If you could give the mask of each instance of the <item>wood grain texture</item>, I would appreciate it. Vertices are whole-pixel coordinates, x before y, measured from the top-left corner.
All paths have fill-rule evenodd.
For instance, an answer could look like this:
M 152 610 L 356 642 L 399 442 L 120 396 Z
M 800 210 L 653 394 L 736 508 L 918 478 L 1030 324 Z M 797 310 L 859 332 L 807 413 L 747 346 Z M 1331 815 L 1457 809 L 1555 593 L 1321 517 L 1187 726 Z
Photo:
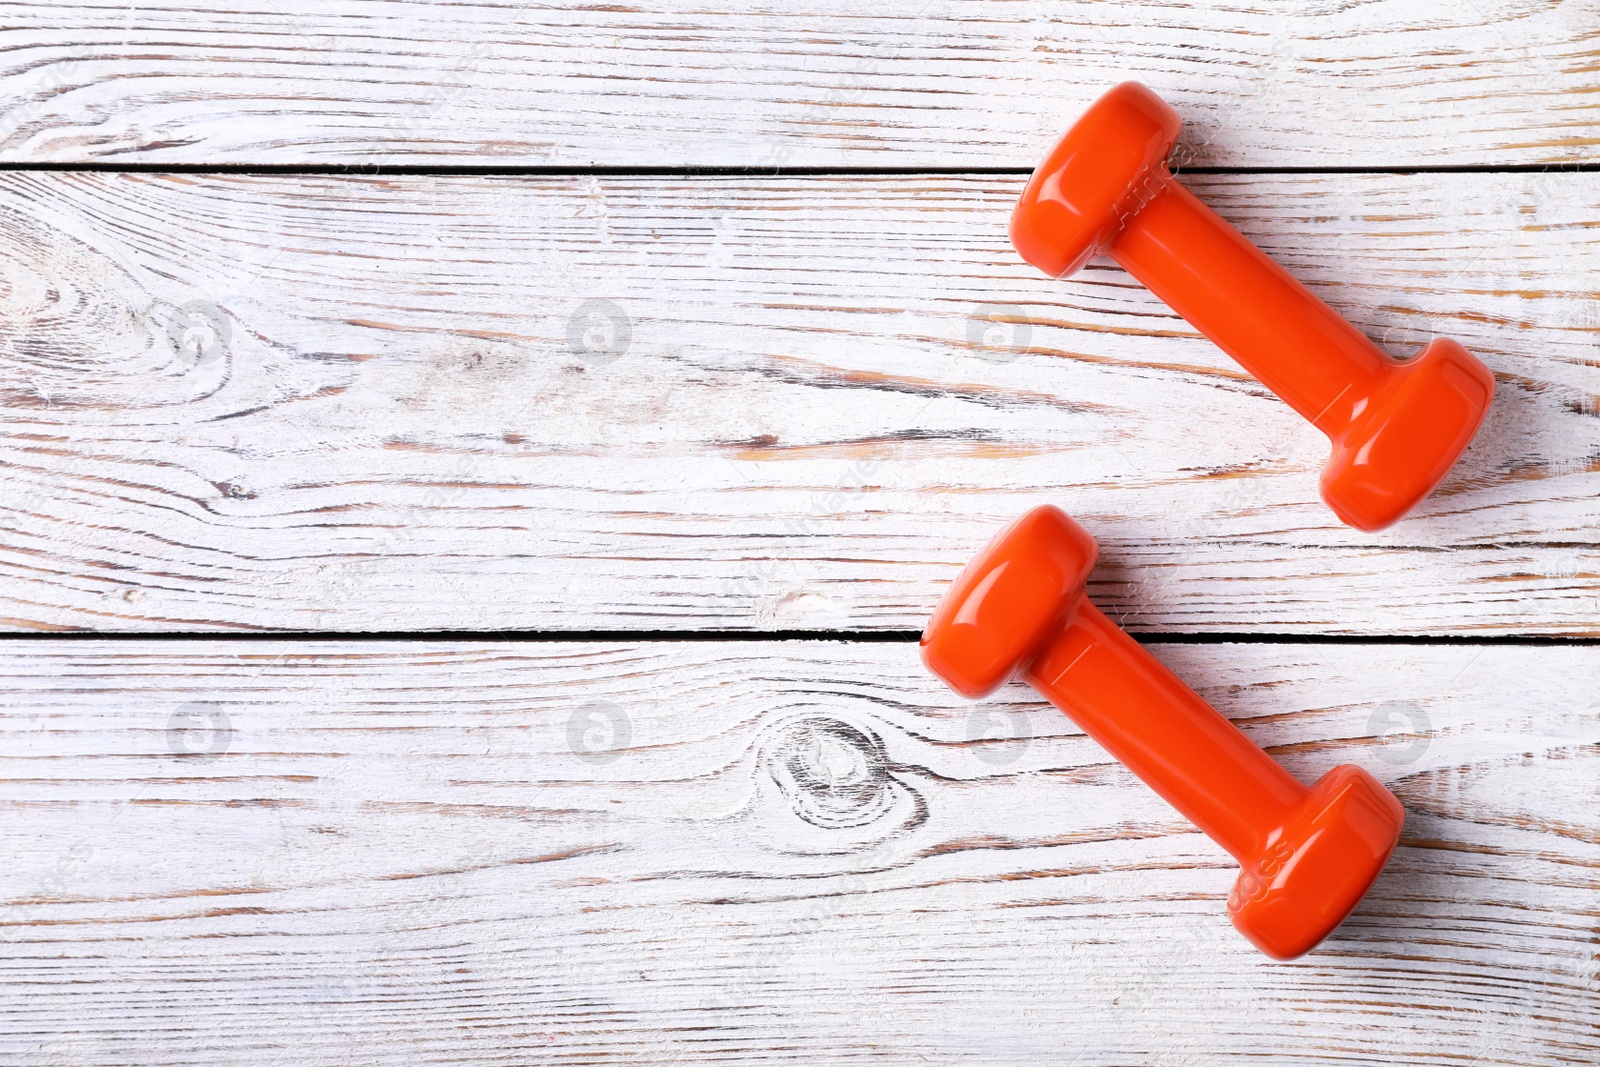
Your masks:
M 920 0 L 711 5 L 672 0 L 627 4 L 220 0 L 200 7 L 181 0 L 132 5 L 69 0 L 0 4 L 0 160 L 193 163 L 790 166 L 1031 166 L 1075 114 L 1113 82 L 1137 77 L 1173 99 L 1189 125 L 1180 159 L 1198 164 L 1254 166 L 1552 164 L 1595 160 L 1600 138 L 1600 25 L 1593 0 L 1219 3 Z
M 1600 1052 L 1600 718 L 1593 705 L 1600 661 L 1589 647 L 1165 645 L 1153 650 L 1305 782 L 1346 761 L 1376 773 L 1405 801 L 1409 820 L 1396 858 L 1353 917 L 1319 950 L 1290 965 L 1267 962 L 1231 930 L 1224 908 L 1233 863 L 1059 715 L 1016 686 L 985 705 L 960 702 L 920 668 L 912 643 L 483 644 L 40 641 L 0 657 L 8 707 L 0 723 L 0 930 L 5 931 L 0 1056 L 26 1064 L 499 1064 L 592 1062 L 1213 1063 L 1277 1055 L 1297 1063 L 1590 1064 Z
M 1405 523 L 1374 537 L 1341 527 L 1315 494 L 1326 440 L 1117 268 L 1096 265 L 1066 284 L 1039 277 L 1008 248 L 1004 224 L 1021 179 L 961 176 L 782 179 L 329 177 L 14 173 L 0 177 L 0 615 L 11 628 L 385 630 L 468 629 L 919 629 L 945 582 L 1003 522 L 1038 502 L 1062 504 L 1102 540 L 1092 596 L 1129 627 L 1148 631 L 1600 633 L 1600 280 L 1595 265 L 1600 188 L 1589 174 L 1309 175 L 1194 178 L 1192 187 L 1349 318 L 1396 354 L 1412 354 L 1437 332 L 1463 342 L 1494 369 L 1500 389 L 1486 428 L 1441 490 Z

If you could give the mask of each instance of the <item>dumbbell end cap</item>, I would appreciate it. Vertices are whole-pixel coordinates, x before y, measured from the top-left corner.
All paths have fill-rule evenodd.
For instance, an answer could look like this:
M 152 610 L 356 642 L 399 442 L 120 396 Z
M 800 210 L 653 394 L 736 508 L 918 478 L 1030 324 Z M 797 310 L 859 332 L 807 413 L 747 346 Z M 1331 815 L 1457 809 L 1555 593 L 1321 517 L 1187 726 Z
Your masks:
M 1101 96 L 1056 144 L 1034 172 L 1013 212 L 1010 228 L 1011 241 L 1021 257 L 1054 278 L 1074 273 L 1115 238 L 1126 221 L 1155 192 L 1147 177 L 1165 178 L 1165 162 L 1180 132 L 1182 123 L 1175 111 L 1148 88 L 1137 82 L 1124 82 Z
M 1321 476 L 1322 498 L 1344 523 L 1367 532 L 1379 531 L 1405 516 L 1440 484 L 1475 435 L 1491 404 L 1496 383 L 1485 366 L 1453 340 L 1438 337 L 1420 355 L 1396 367 L 1391 383 L 1333 442 L 1333 453 Z
M 1004 528 L 961 572 L 939 603 L 921 638 L 921 655 L 926 666 L 959 693 L 973 699 L 990 694 L 1031 661 L 1071 617 L 1098 553 L 1094 539 L 1059 508 L 1047 505 L 1033 509 Z
M 1404 809 L 1394 795 L 1367 772 L 1350 764 L 1334 768 L 1317 783 L 1265 857 L 1242 870 L 1227 904 L 1235 927 L 1262 952 L 1278 960 L 1293 959 L 1312 949 L 1337 928 L 1361 900 L 1391 856 L 1404 822 Z

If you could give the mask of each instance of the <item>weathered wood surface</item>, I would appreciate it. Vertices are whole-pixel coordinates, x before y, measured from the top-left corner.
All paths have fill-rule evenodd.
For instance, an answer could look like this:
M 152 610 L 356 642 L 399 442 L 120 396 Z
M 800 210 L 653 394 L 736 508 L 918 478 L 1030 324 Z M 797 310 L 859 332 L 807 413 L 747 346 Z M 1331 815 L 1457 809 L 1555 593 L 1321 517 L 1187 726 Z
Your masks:
M 1600 633 L 1600 368 L 1599 183 L 1589 174 L 1306 175 L 1193 178 L 1197 191 L 1384 346 L 1409 355 L 1438 331 L 1480 353 L 1500 380 L 1495 410 L 1463 463 L 1415 517 L 1376 537 L 1342 528 L 1315 495 L 1327 442 L 1119 269 L 1097 265 L 1065 284 L 1038 276 L 1008 248 L 1004 226 L 1021 178 L 960 176 L 782 179 L 330 177 L 11 173 L 0 177 L 0 614 L 10 628 L 404 630 L 483 628 L 918 629 L 947 579 L 1005 520 L 1042 501 L 1065 505 L 1103 542 L 1092 595 L 1130 627 L 1147 631 Z
M 1318 951 L 1291 964 L 1269 963 L 1232 931 L 1224 909 L 1233 863 L 1059 715 L 1018 686 L 988 705 L 960 702 L 920 668 L 913 643 L 489 644 L 43 641 L 7 647 L 0 669 L 8 699 L 0 748 L 0 924 L 6 943 L 0 1006 L 0 1059 L 27 1064 L 496 1064 L 606 1062 L 1213 1063 L 1276 1055 L 1297 1063 L 1592 1064 L 1600 1053 L 1600 721 L 1593 704 L 1600 666 L 1592 648 L 1164 645 L 1153 650 L 1305 782 L 1348 761 L 1377 773 L 1407 804 L 1408 824 L 1394 862 L 1352 918 Z
M 623 5 L 387 2 L 193 3 L 181 0 L 130 5 L 67 2 L 0 4 L 0 160 L 188 163 L 794 166 L 1028 166 L 1088 101 L 1117 80 L 1139 77 L 1172 99 L 1190 124 L 1180 159 L 1208 165 L 1384 166 L 1594 161 L 1600 140 L 1600 23 L 1593 0 L 1370 3 L 1065 3 L 1060 0 L 863 0 L 712 7 L 672 0 Z

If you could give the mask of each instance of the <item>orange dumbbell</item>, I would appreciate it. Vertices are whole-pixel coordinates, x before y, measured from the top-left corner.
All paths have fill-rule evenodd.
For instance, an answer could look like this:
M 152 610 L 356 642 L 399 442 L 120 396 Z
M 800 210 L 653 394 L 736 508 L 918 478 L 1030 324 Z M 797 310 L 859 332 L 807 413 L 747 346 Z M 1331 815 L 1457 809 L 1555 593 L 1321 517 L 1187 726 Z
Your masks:
M 1451 339 L 1435 339 L 1415 359 L 1392 360 L 1172 178 L 1165 162 L 1182 126 L 1174 110 L 1142 84 L 1128 81 L 1103 95 L 1064 136 L 1033 174 L 1012 216 L 1011 239 L 1021 257 L 1054 277 L 1074 273 L 1096 254 L 1107 254 L 1330 438 L 1334 450 L 1321 478 L 1322 497 L 1343 522 L 1365 531 L 1378 530 L 1400 519 L 1439 484 L 1474 435 L 1492 400 L 1495 380 L 1482 364 Z
M 1398 800 L 1367 772 L 1352 765 L 1336 766 L 1308 790 L 1084 598 L 1084 584 L 1098 554 L 1094 540 L 1061 510 L 1048 506 L 1035 509 L 1009 525 L 967 566 L 941 601 L 921 639 L 925 664 L 959 693 L 972 698 L 985 696 L 1018 674 L 1242 864 L 1227 905 L 1234 924 L 1258 949 L 1278 959 L 1293 958 L 1313 948 L 1345 919 L 1378 875 L 1395 847 L 1405 814 Z

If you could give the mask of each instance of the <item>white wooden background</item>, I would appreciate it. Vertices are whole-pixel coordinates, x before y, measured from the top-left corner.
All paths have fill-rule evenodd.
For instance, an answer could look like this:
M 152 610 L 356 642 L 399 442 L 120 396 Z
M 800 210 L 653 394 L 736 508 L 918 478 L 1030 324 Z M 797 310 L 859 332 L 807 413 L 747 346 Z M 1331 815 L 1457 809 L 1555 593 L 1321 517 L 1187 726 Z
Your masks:
M 0 674 L 12 697 L 0 718 L 0 1063 L 262 1065 L 624 1062 L 1593 1064 L 1600 1056 L 1600 4 L 1575 2 L 1197 4 L 895 1 L 734 4 L 0 3 Z M 954 572 L 1003 520 L 1047 500 L 1080 517 L 1104 546 L 1090 594 L 1303 780 L 1356 761 L 1405 801 L 1409 823 L 1391 870 L 1325 948 L 1289 965 L 1259 958 L 1226 923 L 1227 858 L 1026 689 L 967 706 L 920 669 L 911 637 Z M 1395 355 L 1450 335 L 1497 374 L 1496 408 L 1460 466 L 1414 517 L 1377 536 L 1340 527 L 1315 496 L 1326 442 L 1116 267 L 1100 263 L 1064 284 L 1039 277 L 1009 250 L 1004 223 L 1029 167 L 1089 99 L 1127 76 L 1149 82 L 1184 114 L 1183 181 Z M 582 347 L 589 311 L 609 318 L 610 349 Z

